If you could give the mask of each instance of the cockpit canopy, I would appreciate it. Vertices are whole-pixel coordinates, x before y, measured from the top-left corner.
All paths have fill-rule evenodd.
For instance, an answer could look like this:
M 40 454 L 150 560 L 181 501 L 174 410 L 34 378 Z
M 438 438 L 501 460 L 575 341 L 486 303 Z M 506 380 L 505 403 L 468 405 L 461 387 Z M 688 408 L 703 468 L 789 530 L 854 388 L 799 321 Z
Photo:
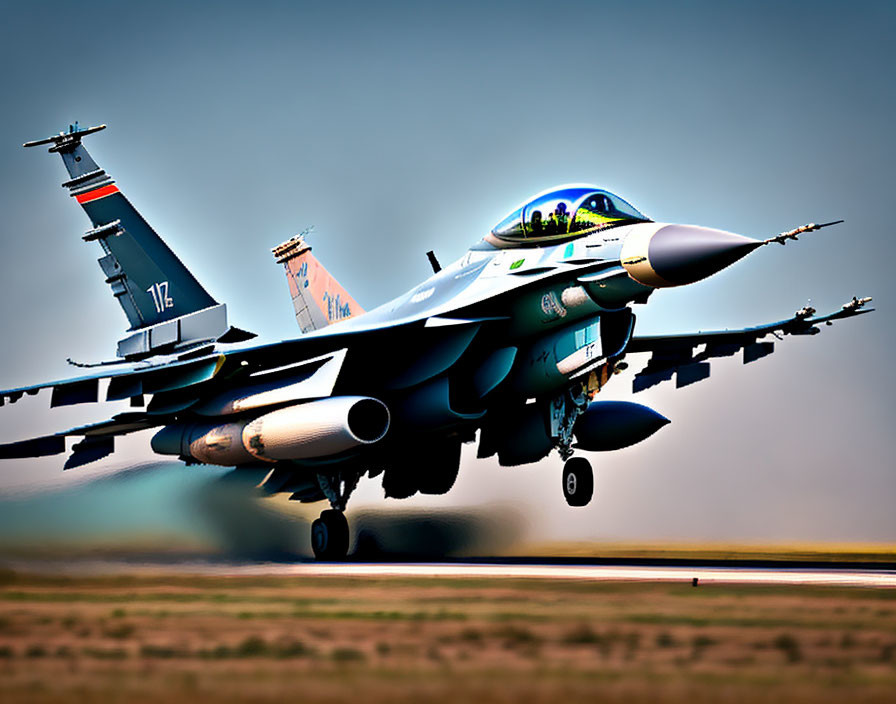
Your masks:
M 557 240 L 587 234 L 621 224 L 633 222 L 650 222 L 647 218 L 628 203 L 616 195 L 592 186 L 583 185 L 562 187 L 541 193 L 503 219 L 492 231 L 492 235 L 503 240 L 531 242 Z

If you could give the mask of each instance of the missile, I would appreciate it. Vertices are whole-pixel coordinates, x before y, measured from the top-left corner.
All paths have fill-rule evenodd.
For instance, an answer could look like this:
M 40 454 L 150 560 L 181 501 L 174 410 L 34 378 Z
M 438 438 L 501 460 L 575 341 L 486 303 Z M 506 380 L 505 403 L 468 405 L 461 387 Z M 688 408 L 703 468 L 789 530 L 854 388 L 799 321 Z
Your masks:
M 788 240 L 798 241 L 800 234 L 816 231 L 820 229 L 843 223 L 844 219 L 830 222 L 818 224 L 814 223 L 810 223 L 779 234 L 762 242 L 763 245 L 774 243 L 785 245 Z
M 872 301 L 872 297 L 865 297 L 860 299 L 854 296 L 851 301 L 843 305 L 842 309 L 846 311 L 858 310 L 864 307 L 868 303 Z

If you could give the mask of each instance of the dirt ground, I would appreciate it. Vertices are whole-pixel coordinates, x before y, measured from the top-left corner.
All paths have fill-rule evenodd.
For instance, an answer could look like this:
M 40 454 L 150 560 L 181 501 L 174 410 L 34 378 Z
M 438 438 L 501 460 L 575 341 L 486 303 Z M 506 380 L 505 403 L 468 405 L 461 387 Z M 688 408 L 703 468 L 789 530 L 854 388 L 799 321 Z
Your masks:
M 0 702 L 282 702 L 285 698 L 303 702 L 514 702 L 896 702 L 896 591 L 853 588 L 777 587 L 498 579 L 395 578 L 361 579 L 335 578 L 52 577 L 0 572 Z

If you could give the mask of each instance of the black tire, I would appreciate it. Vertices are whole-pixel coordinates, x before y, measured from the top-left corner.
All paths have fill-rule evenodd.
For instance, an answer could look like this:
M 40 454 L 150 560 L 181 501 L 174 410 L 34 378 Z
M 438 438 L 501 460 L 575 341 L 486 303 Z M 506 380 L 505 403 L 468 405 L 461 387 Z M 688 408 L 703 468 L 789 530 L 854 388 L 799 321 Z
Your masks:
M 563 491 L 565 499 L 570 506 L 580 507 L 588 504 L 593 496 L 594 484 L 592 467 L 586 459 L 579 457 L 572 457 L 565 463 L 563 473 Z
M 347 554 L 349 541 L 349 532 L 347 520 L 341 511 L 330 509 L 322 512 L 319 518 L 312 523 L 311 532 L 312 547 L 315 557 L 319 560 L 340 560 L 345 558 Z

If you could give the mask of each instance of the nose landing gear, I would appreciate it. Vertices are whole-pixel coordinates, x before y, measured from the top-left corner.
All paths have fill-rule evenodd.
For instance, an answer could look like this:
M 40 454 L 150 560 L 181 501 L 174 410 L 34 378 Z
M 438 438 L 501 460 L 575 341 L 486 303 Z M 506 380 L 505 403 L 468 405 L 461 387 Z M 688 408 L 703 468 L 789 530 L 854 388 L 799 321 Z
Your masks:
M 594 483 L 592 467 L 587 459 L 573 456 L 572 446 L 576 421 L 588 406 L 588 397 L 584 387 L 574 387 L 553 400 L 550 410 L 551 433 L 556 440 L 556 446 L 561 457 L 565 462 L 562 476 L 564 497 L 570 506 L 580 507 L 588 504 L 593 496 Z
M 566 461 L 563 471 L 563 491 L 565 499 L 570 506 L 580 507 L 588 504 L 593 496 L 594 483 L 592 467 L 587 459 L 580 457 L 571 457 Z

